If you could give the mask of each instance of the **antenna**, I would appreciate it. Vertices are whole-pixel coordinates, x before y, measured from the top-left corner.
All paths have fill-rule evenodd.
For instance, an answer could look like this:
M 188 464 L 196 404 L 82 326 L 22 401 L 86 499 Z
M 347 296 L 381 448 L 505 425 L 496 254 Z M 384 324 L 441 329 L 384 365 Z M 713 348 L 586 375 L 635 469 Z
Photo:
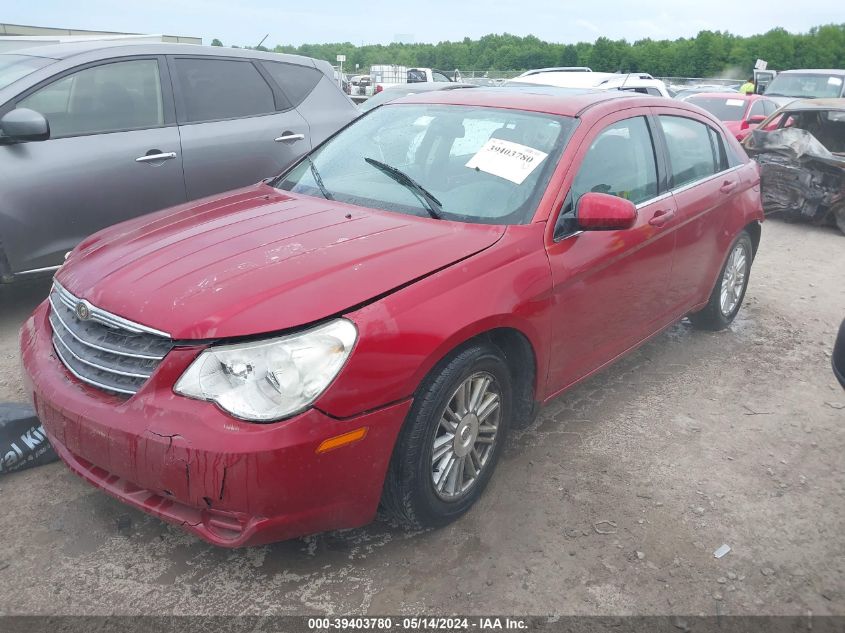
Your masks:
M 631 74 L 630 72 L 628 73 L 627 73 L 625 78 L 622 83 L 622 85 L 617 89 L 620 91 L 624 91 L 625 85 L 627 81 Z
M 259 48 L 267 38 L 269 35 L 269 33 L 263 37 L 256 47 L 257 48 Z

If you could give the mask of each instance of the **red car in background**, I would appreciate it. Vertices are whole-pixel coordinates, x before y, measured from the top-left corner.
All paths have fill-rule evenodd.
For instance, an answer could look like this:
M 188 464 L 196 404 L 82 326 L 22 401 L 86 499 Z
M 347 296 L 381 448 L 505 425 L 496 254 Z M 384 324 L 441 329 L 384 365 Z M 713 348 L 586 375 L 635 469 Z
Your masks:
M 273 180 L 127 222 L 97 233 L 79 245 L 56 274 L 53 291 L 21 328 L 24 374 L 50 441 L 71 470 L 113 496 L 223 547 L 251 545 L 370 522 L 380 503 L 407 526 L 439 526 L 456 519 L 476 502 L 492 475 L 510 427 L 533 420 L 538 408 L 685 316 L 701 329 L 723 329 L 734 319 L 744 296 L 762 222 L 758 168 L 716 118 L 681 102 L 620 92 L 582 93 L 534 87 L 426 92 L 386 104 L 359 118 Z
M 777 110 L 779 106 L 772 100 L 761 95 L 753 94 L 747 95 L 733 92 L 723 93 L 701 93 L 689 97 L 684 101 L 698 106 L 709 112 L 725 124 L 729 131 L 741 142 L 750 132 Z

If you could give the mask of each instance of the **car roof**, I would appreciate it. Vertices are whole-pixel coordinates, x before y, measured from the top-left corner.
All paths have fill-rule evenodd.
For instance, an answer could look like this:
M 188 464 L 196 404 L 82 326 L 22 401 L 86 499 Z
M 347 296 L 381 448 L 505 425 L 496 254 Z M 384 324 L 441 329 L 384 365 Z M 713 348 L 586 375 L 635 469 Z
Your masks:
M 690 96 L 689 99 L 702 98 L 723 98 L 738 99 L 746 101 L 751 101 L 763 98 L 763 95 L 755 94 L 747 94 L 729 91 L 719 92 L 698 92 Z
M 821 74 L 830 75 L 830 74 L 837 75 L 835 74 L 845 75 L 845 69 L 793 69 L 789 70 L 781 71 L 777 74 Z
M 103 57 L 131 55 L 166 54 L 205 55 L 285 61 L 307 65 L 315 65 L 311 58 L 296 55 L 272 53 L 253 50 L 206 46 L 182 43 L 110 41 L 106 40 L 88 40 L 90 41 L 59 43 L 13 50 L 3 54 L 21 55 L 59 60 L 69 59 L 76 56 L 103 50 Z
M 619 108 L 629 107 L 668 106 L 699 112 L 698 108 L 661 97 L 656 97 L 625 91 L 601 91 L 552 87 L 539 85 L 533 86 L 527 85 L 490 88 L 480 87 L 470 90 L 450 90 L 432 91 L 403 97 L 394 101 L 389 105 L 410 103 L 425 104 L 463 105 L 473 107 L 497 107 L 575 117 L 596 104 L 613 101 L 618 103 Z
M 781 108 L 781 111 L 819 110 L 828 110 L 845 111 L 845 98 L 822 98 L 820 99 L 801 99 L 793 101 Z
M 409 93 L 423 92 L 435 90 L 448 90 L 460 88 L 478 88 L 476 84 L 456 82 L 414 82 L 388 86 L 383 89 L 383 92 L 395 92 L 406 91 Z

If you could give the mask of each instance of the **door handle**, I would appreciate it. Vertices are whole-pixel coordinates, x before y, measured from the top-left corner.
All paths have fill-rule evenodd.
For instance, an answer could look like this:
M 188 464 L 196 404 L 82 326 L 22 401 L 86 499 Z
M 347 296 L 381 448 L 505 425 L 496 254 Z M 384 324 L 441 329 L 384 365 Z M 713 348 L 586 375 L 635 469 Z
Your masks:
M 177 156 L 175 152 L 162 152 L 159 150 L 151 150 L 146 155 L 136 158 L 134 162 L 143 163 L 161 161 L 173 159 Z
M 720 187 L 720 192 L 725 193 L 730 193 L 736 186 L 736 181 L 729 180 L 725 180 Z
M 659 227 L 664 225 L 670 221 L 674 218 L 676 213 L 674 209 L 670 209 L 666 210 L 660 210 L 656 211 L 654 215 L 648 222 L 649 225 Z
M 305 135 L 301 133 L 284 132 L 282 135 L 274 139 L 276 143 L 277 142 L 282 142 L 303 140 L 305 139 Z

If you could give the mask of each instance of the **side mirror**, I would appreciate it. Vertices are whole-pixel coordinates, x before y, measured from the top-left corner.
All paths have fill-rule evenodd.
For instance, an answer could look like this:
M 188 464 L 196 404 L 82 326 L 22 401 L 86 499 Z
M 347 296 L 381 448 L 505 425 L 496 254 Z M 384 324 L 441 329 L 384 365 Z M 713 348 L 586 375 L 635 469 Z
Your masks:
M 764 115 L 753 115 L 746 120 L 751 125 L 757 125 L 765 121 L 767 117 Z
M 637 220 L 637 209 L 631 201 L 612 195 L 594 192 L 590 192 L 581 196 L 577 204 L 576 217 L 578 225 L 581 230 L 622 230 L 631 228 Z
M 0 129 L 3 133 L 6 141 L 17 142 L 40 141 L 50 139 L 50 129 L 49 122 L 41 113 L 25 108 L 19 108 L 10 111 L 0 119 Z

